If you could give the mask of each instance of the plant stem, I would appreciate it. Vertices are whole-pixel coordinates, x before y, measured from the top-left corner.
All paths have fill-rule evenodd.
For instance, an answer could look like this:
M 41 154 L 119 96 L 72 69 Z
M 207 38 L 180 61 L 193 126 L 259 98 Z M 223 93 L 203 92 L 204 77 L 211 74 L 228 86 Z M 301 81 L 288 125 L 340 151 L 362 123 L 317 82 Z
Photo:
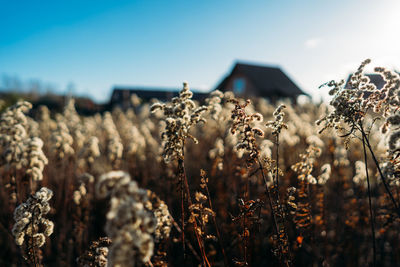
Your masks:
M 198 261 L 201 261 L 201 259 L 197 252 L 196 252 L 194 248 L 190 242 L 189 240 L 185 240 L 187 246 L 191 251 L 195 257 Z M 172 216 L 170 216 L 170 220 L 171 219 L 173 225 L 179 233 L 182 233 L 182 230 Z
M 367 161 L 368 161 L 365 144 L 365 138 L 363 135 L 363 150 L 364 154 L 365 168 L 367 180 L 368 190 L 369 206 L 371 225 L 372 238 L 373 246 L 373 266 L 376 266 L 376 240 L 375 235 L 374 218 L 372 206 L 371 194 L 370 183 L 368 168 L 368 164 Z
M 243 226 L 244 244 L 244 258 L 245 266 L 248 266 L 248 261 L 247 263 L 248 257 L 247 258 L 248 249 L 248 242 L 249 236 L 247 226 L 247 212 L 245 211 L 243 218 Z M 249 181 L 248 176 L 245 180 L 245 187 L 244 198 L 244 202 L 247 203 L 249 199 Z
M 399 217 L 400 217 L 400 211 L 396 201 L 395 200 L 392 193 L 391 192 L 386 179 L 379 165 L 379 163 L 377 159 L 369 142 L 368 138 L 365 133 L 361 125 L 361 132 L 365 141 L 366 144 L 372 156 L 374 162 L 377 168 L 379 173 L 380 173 L 381 179 L 387 192 L 388 193 L 391 200 Z
M 276 134 L 276 138 L 275 142 L 276 148 L 276 170 L 275 185 L 278 191 L 278 196 L 279 194 L 279 134 Z
M 32 229 L 31 236 L 31 253 L 28 252 L 30 256 L 32 256 L 31 262 L 34 264 L 34 267 L 38 266 L 37 262 L 36 253 L 35 249 L 36 250 L 34 242 L 33 234 L 34 232 L 34 225 L 35 211 L 36 207 L 35 207 L 32 212 L 32 216 L 31 225 Z
M 243 217 L 243 226 L 244 242 L 244 262 L 245 266 L 248 266 L 247 257 L 247 239 L 248 239 L 246 223 L 246 212 Z
M 262 175 L 265 185 L 266 193 L 268 198 L 269 206 L 270 206 L 274 224 L 273 223 L 276 233 L 278 240 L 280 237 L 279 227 L 277 221 L 275 211 L 273 207 L 273 205 L 270 192 L 268 187 L 267 180 L 264 173 L 264 169 L 262 165 L 261 161 L 258 157 L 257 159 Z M 287 257 L 284 257 L 283 260 L 283 265 L 288 266 L 290 266 L 290 261 L 285 258 Z M 280 257 L 283 257 L 284 255 L 283 251 L 281 251 L 281 246 L 279 246 L 279 249 Z M 289 250 L 289 254 L 290 256 L 290 252 Z M 280 205 L 280 201 L 279 204 L 277 205 Z M 283 211 L 281 210 L 280 210 L 281 212 Z M 283 215 L 282 213 L 282 215 L 281 218 Z M 286 235 L 286 230 L 285 233 Z
M 184 234 L 185 228 L 185 220 L 184 201 L 184 186 L 183 182 L 184 164 L 182 159 L 178 159 L 178 165 L 179 179 L 181 195 L 181 217 L 182 229 L 181 234 L 183 253 L 184 259 L 184 261 L 186 257 L 185 238 L 185 232 Z
M 216 222 L 216 220 L 215 216 L 212 216 L 214 225 L 215 226 L 218 239 L 222 252 L 224 259 L 224 266 L 229 266 L 225 251 L 223 245 L 223 244 L 220 233 L 218 226 Z M 205 186 L 208 198 L 210 209 L 213 210 L 212 202 L 210 196 L 210 195 L 207 183 L 206 186 Z
M 180 175 L 186 190 L 187 200 L 190 207 L 192 204 L 187 178 L 184 166 L 184 162 L 183 158 L 178 160 Z M 207 258 L 203 244 L 197 231 L 197 223 L 195 219 L 194 222 L 194 226 L 195 230 L 194 230 L 198 243 L 201 253 L 203 261 L 203 265 L 206 266 L 211 266 Z M 182 232 L 183 234 L 184 230 L 184 228 L 183 227 Z M 182 225 L 184 225 L 184 221 L 183 220 Z M 183 202 L 182 200 L 182 204 L 183 206 Z
M 264 173 L 264 169 L 262 166 L 261 160 L 258 157 L 257 161 L 258 159 L 259 168 L 261 171 L 265 186 L 266 192 L 268 198 L 269 206 L 270 206 L 273 219 L 274 224 L 273 224 L 277 235 L 279 235 L 279 230 L 278 225 L 276 219 L 275 211 L 274 211 L 271 197 L 267 182 L 267 180 Z

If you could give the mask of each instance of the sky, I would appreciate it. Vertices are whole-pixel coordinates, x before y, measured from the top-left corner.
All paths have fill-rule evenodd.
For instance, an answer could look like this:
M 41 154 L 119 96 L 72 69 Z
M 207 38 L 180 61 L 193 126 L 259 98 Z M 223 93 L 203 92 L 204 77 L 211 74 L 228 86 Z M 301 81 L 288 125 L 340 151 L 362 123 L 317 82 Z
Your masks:
M 400 70 L 400 0 L 348 0 L 324 1 L 318 0 L 290 1 L 240 0 L 198 1 L 152 0 L 134 1 L 120 0 L 106 1 L 102 0 L 90 1 L 75 0 L 63 1 L 52 1 L 0 0 L 0 76 L 17 77 L 25 83 L 37 80 L 61 93 L 70 90 L 75 94 L 89 96 L 100 102 L 108 100 L 114 85 L 135 86 L 168 87 L 180 88 L 183 81 L 188 81 L 191 88 L 206 90 L 213 89 L 230 70 L 236 61 L 245 61 L 281 67 L 297 85 L 317 100 L 326 94 L 317 87 L 328 80 L 345 79 L 350 71 L 354 71 L 365 58 L 372 58 L 371 66 L 382 66 Z

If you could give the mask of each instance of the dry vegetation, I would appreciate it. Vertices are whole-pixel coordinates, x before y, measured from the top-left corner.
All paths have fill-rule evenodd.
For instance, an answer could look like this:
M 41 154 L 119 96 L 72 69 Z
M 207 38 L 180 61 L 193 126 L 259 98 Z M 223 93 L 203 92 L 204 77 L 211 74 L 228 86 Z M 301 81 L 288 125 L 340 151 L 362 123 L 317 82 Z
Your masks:
M 325 85 L 331 90 L 332 100 L 330 104 L 271 105 L 262 99 L 247 101 L 237 99 L 230 93 L 212 92 L 203 107 L 191 100 L 192 95 L 186 83 L 180 94 L 169 103 L 154 103 L 151 107 L 133 96 L 131 109 L 124 111 L 118 109 L 90 117 L 77 116 L 72 99 L 61 114 L 51 114 L 44 106 L 34 118 L 28 116 L 30 104 L 22 101 L 2 112 L 0 120 L 1 173 L 0 178 L 0 266 L 218 266 L 396 266 L 400 261 L 399 209 L 400 199 L 399 154 L 400 148 L 399 75 L 380 67 L 375 70 L 385 78 L 386 86 L 378 91 L 362 73 L 366 60 L 352 77 L 350 89 L 344 89 L 344 82 L 330 82 Z

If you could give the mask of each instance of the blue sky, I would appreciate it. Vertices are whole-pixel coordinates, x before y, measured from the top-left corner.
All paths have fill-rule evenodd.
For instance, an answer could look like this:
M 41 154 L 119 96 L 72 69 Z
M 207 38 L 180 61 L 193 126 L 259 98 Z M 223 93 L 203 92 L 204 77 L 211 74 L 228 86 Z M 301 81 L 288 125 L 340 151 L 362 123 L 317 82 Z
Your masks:
M 18 1 L 0 0 L 0 75 L 17 76 L 23 81 L 39 80 L 63 92 L 70 83 L 74 83 L 74 93 L 93 97 L 99 101 L 108 100 L 113 85 L 180 87 L 183 80 L 188 81 L 191 87 L 206 90 L 214 87 L 231 68 L 235 60 L 241 60 L 281 66 L 298 85 L 318 99 L 322 93 L 316 88 L 327 80 L 345 78 L 350 70 L 355 70 L 363 59 L 371 58 L 374 65 L 381 65 L 391 68 L 400 69 L 400 0 L 373 0 L 300 1 L 243 1 L 228 0 L 210 1 L 161 1 L 127 1 L 123 0 L 103 1 L 46 1 Z

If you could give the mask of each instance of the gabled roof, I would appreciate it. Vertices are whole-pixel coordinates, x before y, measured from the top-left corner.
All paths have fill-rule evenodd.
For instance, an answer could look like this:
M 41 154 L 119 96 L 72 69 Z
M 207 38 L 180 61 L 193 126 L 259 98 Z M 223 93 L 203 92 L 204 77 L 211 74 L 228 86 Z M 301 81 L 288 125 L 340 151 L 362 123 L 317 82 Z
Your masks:
M 216 89 L 223 89 L 226 85 L 228 81 L 230 76 L 234 74 L 241 74 L 247 77 L 255 87 L 260 90 L 260 96 L 267 96 L 272 93 L 285 96 L 293 96 L 302 94 L 307 95 L 278 67 L 267 66 L 257 65 L 242 63 L 236 63 L 230 74 L 223 79 Z

